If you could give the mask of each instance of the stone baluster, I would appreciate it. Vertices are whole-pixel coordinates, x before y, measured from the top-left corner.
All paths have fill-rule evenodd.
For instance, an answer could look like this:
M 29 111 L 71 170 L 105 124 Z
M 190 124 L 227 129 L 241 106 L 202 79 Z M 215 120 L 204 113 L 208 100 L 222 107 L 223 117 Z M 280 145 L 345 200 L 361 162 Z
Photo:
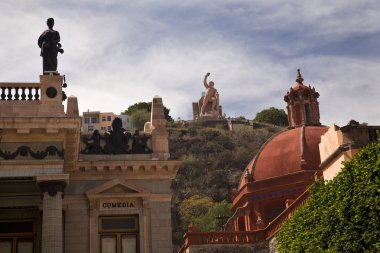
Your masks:
M 33 100 L 39 100 L 39 92 L 38 94 L 39 88 L 37 87 L 35 87 L 35 99 Z
M 5 100 L 6 99 L 5 90 L 7 88 L 3 87 L 1 89 L 1 100 Z
M 19 94 L 19 87 L 15 87 L 15 91 L 14 100 L 19 100 L 20 95 Z
M 30 87 L 28 87 L 28 100 L 33 100 L 32 88 Z
M 12 87 L 7 87 L 8 91 L 7 98 L 7 100 L 12 100 Z
M 26 95 L 25 91 L 26 87 L 22 87 L 21 90 L 22 90 L 21 99 L 22 100 L 26 100 Z

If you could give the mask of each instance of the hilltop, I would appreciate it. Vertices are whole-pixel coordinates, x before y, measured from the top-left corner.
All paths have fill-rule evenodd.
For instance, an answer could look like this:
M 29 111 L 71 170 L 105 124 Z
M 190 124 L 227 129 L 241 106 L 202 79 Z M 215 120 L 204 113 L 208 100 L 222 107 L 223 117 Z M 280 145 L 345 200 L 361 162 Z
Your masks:
M 173 193 L 172 208 L 173 236 L 174 244 L 181 244 L 182 237 L 188 224 L 183 224 L 179 216 L 179 206 L 185 200 L 195 195 L 210 197 L 215 202 L 225 201 L 232 202 L 232 190 L 237 187 L 242 172 L 249 162 L 255 155 L 265 141 L 274 134 L 284 129 L 284 128 L 268 124 L 259 123 L 255 125 L 255 129 L 251 126 L 234 131 L 227 130 L 223 125 L 216 125 L 216 127 L 206 127 L 193 122 L 187 125 L 173 124 L 168 128 L 170 153 L 173 159 L 180 159 L 183 161 L 175 179 L 172 184 Z

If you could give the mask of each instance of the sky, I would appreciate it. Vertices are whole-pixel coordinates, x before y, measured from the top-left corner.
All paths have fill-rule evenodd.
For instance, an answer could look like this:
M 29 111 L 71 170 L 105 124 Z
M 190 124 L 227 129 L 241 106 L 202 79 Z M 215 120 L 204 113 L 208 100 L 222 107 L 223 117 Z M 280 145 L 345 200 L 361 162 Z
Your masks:
M 66 0 L 58 1 L 36 0 L 0 0 L 0 82 L 38 82 L 42 69 L 42 60 L 37 42 L 38 37 L 46 28 L 46 19 L 52 16 L 55 20 L 54 29 L 60 32 L 61 40 L 65 53 L 58 56 L 58 70 L 67 80 L 66 94 L 78 97 L 79 111 L 96 111 L 120 113 L 134 103 L 151 101 L 155 95 L 160 95 L 173 118 L 192 119 L 192 102 L 198 101 L 204 88 L 202 83 L 204 75 L 209 71 L 220 96 L 220 102 L 227 117 L 243 116 L 252 120 L 258 112 L 271 106 L 287 110 L 283 98 L 287 90 L 295 84 L 296 70 L 300 68 L 306 85 L 314 86 L 319 93 L 321 123 L 325 125 L 345 125 L 352 119 L 374 125 L 380 125 L 380 108 L 379 104 L 380 84 L 380 1 L 360 0 L 337 0 L 333 1 L 311 0 L 306 1 L 208 0 L 142 0 L 136 1 L 114 0 Z

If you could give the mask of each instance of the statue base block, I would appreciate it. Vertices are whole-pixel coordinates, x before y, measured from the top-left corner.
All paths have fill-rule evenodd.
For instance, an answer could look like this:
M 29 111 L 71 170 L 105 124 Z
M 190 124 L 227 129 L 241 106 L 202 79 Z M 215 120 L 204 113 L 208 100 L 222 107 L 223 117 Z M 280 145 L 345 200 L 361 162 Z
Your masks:
M 199 124 L 203 126 L 203 127 L 220 128 L 227 130 L 229 129 L 228 122 L 228 120 L 226 119 L 220 119 L 210 118 L 204 117 L 206 118 L 200 118 L 197 120 L 197 124 Z

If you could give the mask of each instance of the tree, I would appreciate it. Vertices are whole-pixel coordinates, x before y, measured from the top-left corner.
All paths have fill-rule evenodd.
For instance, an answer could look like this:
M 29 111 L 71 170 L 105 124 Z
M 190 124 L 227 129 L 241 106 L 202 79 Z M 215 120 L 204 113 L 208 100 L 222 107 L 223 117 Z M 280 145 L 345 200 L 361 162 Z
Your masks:
M 326 182 L 320 182 L 316 183 L 311 192 L 310 197 L 306 204 L 297 211 L 292 218 L 287 221 L 276 236 L 280 252 L 380 252 L 380 193 L 379 189 L 380 181 L 380 143 L 375 143 L 368 146 L 360 151 L 353 160 L 345 163 L 343 169 L 333 180 Z
M 144 110 L 137 110 L 135 111 L 134 111 L 130 114 L 131 122 L 134 128 L 138 129 L 139 130 L 143 130 L 144 126 L 145 123 L 150 121 L 150 113 Z
M 150 113 L 152 108 L 152 102 L 138 102 L 140 103 L 136 103 L 128 107 L 128 109 L 121 113 L 124 114 L 131 115 L 131 117 L 133 113 L 137 111 L 145 111 Z M 169 115 L 170 109 L 169 109 L 164 106 L 164 111 L 165 119 L 170 122 L 174 121 L 173 120 L 171 116 Z
M 281 126 L 288 126 L 288 118 L 284 110 L 282 109 L 278 109 L 274 107 L 270 107 L 269 109 L 265 109 L 260 112 L 257 113 L 255 119 L 253 120 L 257 121 L 271 124 Z
M 208 209 L 207 213 L 198 217 L 194 219 L 194 223 L 199 230 L 204 231 L 216 231 L 221 230 L 222 226 L 227 222 L 227 220 L 231 215 L 230 209 L 232 205 L 226 202 L 228 201 L 224 200 L 221 202 L 215 203 Z
M 213 204 L 213 202 L 211 198 L 198 195 L 195 195 L 183 201 L 180 205 L 179 210 L 180 218 L 181 218 L 184 229 L 186 229 L 190 223 L 194 223 L 195 219 L 198 217 L 207 213 L 209 209 Z

